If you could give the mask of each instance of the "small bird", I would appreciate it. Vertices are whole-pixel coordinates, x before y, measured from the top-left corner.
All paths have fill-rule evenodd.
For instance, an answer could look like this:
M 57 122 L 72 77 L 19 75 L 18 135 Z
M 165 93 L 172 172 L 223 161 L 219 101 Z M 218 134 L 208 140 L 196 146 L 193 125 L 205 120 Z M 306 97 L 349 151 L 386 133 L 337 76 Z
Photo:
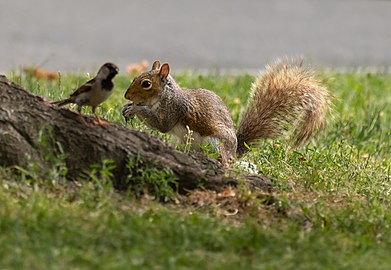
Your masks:
M 119 70 L 115 64 L 111 63 L 105 63 L 99 70 L 96 76 L 78 88 L 74 93 L 70 95 L 70 98 L 69 98 L 51 103 L 60 106 L 63 106 L 72 103 L 76 104 L 80 119 L 83 124 L 88 127 L 91 127 L 84 119 L 81 114 L 82 106 L 91 106 L 95 119 L 94 124 L 101 125 L 101 126 L 107 124 L 107 122 L 101 120 L 96 114 L 96 108 L 103 102 L 112 94 L 112 90 L 114 85 L 112 79 L 118 74 Z

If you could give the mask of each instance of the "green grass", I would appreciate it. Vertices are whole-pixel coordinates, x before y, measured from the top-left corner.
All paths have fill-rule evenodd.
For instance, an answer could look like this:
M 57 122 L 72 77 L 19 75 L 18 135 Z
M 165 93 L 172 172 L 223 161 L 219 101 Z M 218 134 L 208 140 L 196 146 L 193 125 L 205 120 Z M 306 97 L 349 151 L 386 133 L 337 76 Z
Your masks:
M 236 194 L 240 206 L 238 215 L 226 217 L 221 214 L 219 200 L 200 208 L 187 198 L 179 198 L 181 203 L 164 204 L 147 197 L 137 198 L 138 189 L 119 194 L 110 184 L 110 162 L 92 169 L 90 177 L 93 181 L 82 179 L 72 185 L 65 180 L 61 157 L 57 157 L 53 171 L 39 175 L 33 165 L 28 170 L 0 168 L 0 269 L 261 269 L 389 269 L 391 262 L 391 164 L 390 160 L 391 114 L 391 76 L 383 74 L 339 73 L 324 73 L 325 83 L 336 97 L 334 116 L 326 130 L 311 143 L 298 149 L 293 149 L 283 141 L 266 141 L 242 160 L 256 165 L 256 170 L 275 179 L 278 189 L 273 194 L 273 203 L 266 204 L 262 196 L 239 189 Z M 174 76 L 183 87 L 202 87 L 216 91 L 228 105 L 236 123 L 244 109 L 252 77 L 247 75 L 239 76 L 201 76 L 185 73 Z M 8 77 L 34 93 L 55 101 L 67 96 L 88 78 L 82 74 L 62 76 L 60 81 L 49 82 L 14 73 Z M 111 121 L 125 125 L 119 111 L 126 102 L 122 97 L 132 78 L 120 76 L 115 79 L 116 86 L 114 94 L 98 110 L 98 114 Z M 151 186 L 151 179 L 160 177 L 172 182 L 168 173 L 147 170 L 136 180 L 142 183 L 136 187 L 141 190 L 143 183 L 158 194 L 165 186 Z M 151 131 L 136 119 L 132 125 L 137 129 Z M 169 137 L 153 131 L 153 134 L 169 141 Z M 96 170 L 101 170 L 100 178 L 94 177 Z M 237 170 L 245 170 L 238 165 Z

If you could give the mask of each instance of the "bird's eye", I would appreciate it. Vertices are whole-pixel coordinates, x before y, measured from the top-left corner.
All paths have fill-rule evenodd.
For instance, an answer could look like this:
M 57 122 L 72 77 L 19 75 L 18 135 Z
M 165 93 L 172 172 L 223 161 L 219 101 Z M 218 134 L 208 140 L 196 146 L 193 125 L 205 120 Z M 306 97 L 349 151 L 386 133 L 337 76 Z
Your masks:
M 152 82 L 148 80 L 144 80 L 146 81 L 143 81 L 141 85 L 142 87 L 143 88 L 147 90 L 151 88 L 152 86 Z

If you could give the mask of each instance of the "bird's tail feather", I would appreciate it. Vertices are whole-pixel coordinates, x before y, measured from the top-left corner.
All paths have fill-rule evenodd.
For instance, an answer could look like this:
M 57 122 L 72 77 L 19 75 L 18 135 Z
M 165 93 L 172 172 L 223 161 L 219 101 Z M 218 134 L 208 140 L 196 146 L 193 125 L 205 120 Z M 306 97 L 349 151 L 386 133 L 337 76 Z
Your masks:
M 73 98 L 67 98 L 69 99 L 59 100 L 61 101 L 57 101 L 50 103 L 56 105 L 60 107 L 68 104 L 73 102 L 72 99 Z

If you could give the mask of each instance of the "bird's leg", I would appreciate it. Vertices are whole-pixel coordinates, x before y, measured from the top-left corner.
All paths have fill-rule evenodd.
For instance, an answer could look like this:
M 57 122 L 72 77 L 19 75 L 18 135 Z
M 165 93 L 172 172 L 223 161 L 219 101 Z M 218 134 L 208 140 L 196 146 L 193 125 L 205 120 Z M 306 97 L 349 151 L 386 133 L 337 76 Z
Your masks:
M 78 106 L 77 111 L 78 109 L 79 117 L 79 118 L 83 125 L 89 128 L 93 127 L 88 123 L 86 121 L 82 115 L 81 112 L 81 106 Z
M 95 119 L 93 121 L 94 124 L 97 125 L 103 126 L 108 125 L 109 125 L 109 122 L 103 120 L 98 117 L 96 113 L 96 107 L 92 107 L 92 111 L 94 115 Z

